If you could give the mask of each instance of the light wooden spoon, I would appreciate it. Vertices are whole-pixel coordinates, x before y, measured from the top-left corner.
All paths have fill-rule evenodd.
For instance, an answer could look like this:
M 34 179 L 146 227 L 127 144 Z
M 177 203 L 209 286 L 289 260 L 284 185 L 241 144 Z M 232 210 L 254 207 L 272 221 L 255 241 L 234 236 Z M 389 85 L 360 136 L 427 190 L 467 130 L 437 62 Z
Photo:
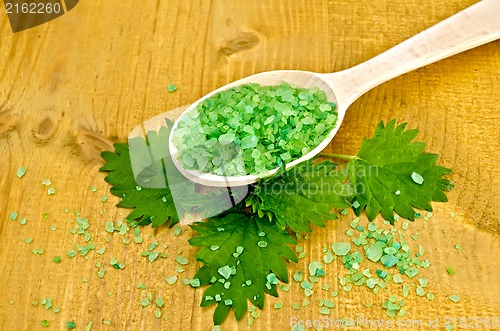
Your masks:
M 495 40 L 500 38 L 500 0 L 483 0 L 420 33 L 379 55 L 354 67 L 338 72 L 327 74 L 293 70 L 284 70 L 264 72 L 241 79 L 220 88 L 206 95 L 186 109 L 184 113 L 188 112 L 203 100 L 223 90 L 243 84 L 254 83 L 262 85 L 275 85 L 285 82 L 308 88 L 315 86 L 325 91 L 328 100 L 337 103 L 338 120 L 336 125 L 326 138 L 315 148 L 305 155 L 287 164 L 287 168 L 292 167 L 313 157 L 322 151 L 330 142 L 338 131 L 348 107 L 364 93 L 384 82 L 408 72 L 456 54 Z M 227 187 L 246 185 L 255 182 L 259 179 L 274 174 L 278 168 L 260 175 L 232 176 L 227 177 L 204 173 L 197 171 L 184 169 L 177 159 L 178 151 L 172 141 L 172 137 L 179 121 L 177 120 L 173 127 L 169 140 L 169 146 L 172 157 L 176 166 L 183 175 L 195 182 L 208 186 Z

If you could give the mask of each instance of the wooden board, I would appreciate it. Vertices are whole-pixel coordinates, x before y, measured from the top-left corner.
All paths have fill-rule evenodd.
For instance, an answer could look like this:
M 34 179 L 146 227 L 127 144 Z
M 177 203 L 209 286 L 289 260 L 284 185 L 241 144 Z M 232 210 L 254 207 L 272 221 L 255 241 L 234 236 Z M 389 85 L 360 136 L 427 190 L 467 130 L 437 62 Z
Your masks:
M 180 278 L 193 276 L 198 265 L 190 262 L 174 287 L 166 284 L 165 277 L 176 274 L 175 256 L 180 252 L 193 261 L 195 250 L 186 243 L 193 233 L 187 228 L 176 238 L 170 228 L 143 229 L 144 243 L 124 245 L 120 234 L 109 235 L 104 228 L 106 221 L 124 219 L 128 211 L 114 207 L 116 202 L 98 169 L 102 164 L 99 151 L 111 148 L 113 142 L 124 141 L 132 129 L 144 121 L 164 111 L 190 103 L 219 86 L 250 74 L 273 69 L 299 69 L 324 72 L 341 70 L 360 63 L 466 7 L 475 1 L 400 0 L 222 1 L 146 1 L 131 3 L 112 1 L 82 1 L 66 15 L 43 25 L 13 35 L 5 14 L 0 19 L 0 239 L 0 330 L 42 330 L 42 320 L 51 321 L 48 330 L 64 330 L 67 321 L 75 321 L 79 331 L 92 321 L 94 330 L 210 330 L 213 310 L 198 307 L 202 292 L 180 284 Z M 384 83 L 359 99 L 349 110 L 341 129 L 328 150 L 337 153 L 354 154 L 365 135 L 371 135 L 379 121 L 395 118 L 421 130 L 418 138 L 428 143 L 428 151 L 440 154 L 439 163 L 454 170 L 451 178 L 456 185 L 447 204 L 435 204 L 434 216 L 428 221 L 419 220 L 409 228 L 417 233 L 432 265 L 421 273 L 431 281 L 428 287 L 436 296 L 434 302 L 411 295 L 406 301 L 408 320 L 439 320 L 441 330 L 446 317 L 500 316 L 500 190 L 499 171 L 500 113 L 500 42 L 496 41 Z M 309 306 L 293 311 L 290 304 L 303 302 L 304 294 L 294 282 L 289 292 L 266 300 L 266 306 L 251 330 L 290 330 L 290 319 L 321 319 L 317 300 L 330 297 L 318 289 Z M 383 298 L 356 287 L 348 293 L 341 291 L 330 316 L 331 320 L 361 316 L 374 320 L 386 317 L 380 305 Z M 321 229 L 315 229 L 309 240 L 300 240 L 308 255 L 289 270 L 305 270 L 310 261 L 322 259 L 322 247 L 345 237 L 351 213 Z M 86 260 L 80 256 L 70 259 L 65 252 L 84 240 L 68 231 L 76 226 L 74 210 L 90 220 L 90 230 L 97 248 L 108 247 L 103 255 L 91 252 Z M 153 306 L 142 308 L 138 302 L 149 291 L 166 299 L 161 320 L 153 316 Z M 168 257 L 151 263 L 139 255 L 155 240 Z M 340 264 L 329 264 L 324 282 L 334 289 L 339 287 L 337 276 L 346 272 Z M 237 323 L 231 313 L 222 330 L 248 330 L 247 318 Z M 61 312 L 57 313 L 31 303 L 49 297 Z M 50 178 L 57 193 L 50 196 L 40 180 Z M 112 256 L 127 266 L 119 271 L 108 265 Z M 27 219 L 26 226 L 8 218 L 12 211 Z M 108 269 L 103 279 L 97 277 L 97 261 Z M 21 180 L 15 173 L 20 164 L 29 169 Z M 168 83 L 177 84 L 178 92 L 166 93 Z M 451 293 L 461 296 L 458 304 L 448 300 Z M 279 311 L 271 308 L 278 300 L 286 306 Z M 456 271 L 454 278 L 445 273 L 448 265 Z M 145 291 L 135 288 L 139 281 L 149 286 Z M 55 255 L 63 256 L 60 265 L 51 261 Z M 34 255 L 31 249 L 44 249 L 44 255 Z M 103 195 L 109 196 L 109 203 L 102 202 Z M 34 238 L 31 244 L 24 243 L 27 237 Z M 436 329 L 431 325 L 425 325 L 420 329 Z M 368 302 L 375 304 L 371 309 L 363 305 Z M 102 324 L 102 319 L 111 321 L 109 326 Z M 350 329 L 370 329 L 359 326 Z

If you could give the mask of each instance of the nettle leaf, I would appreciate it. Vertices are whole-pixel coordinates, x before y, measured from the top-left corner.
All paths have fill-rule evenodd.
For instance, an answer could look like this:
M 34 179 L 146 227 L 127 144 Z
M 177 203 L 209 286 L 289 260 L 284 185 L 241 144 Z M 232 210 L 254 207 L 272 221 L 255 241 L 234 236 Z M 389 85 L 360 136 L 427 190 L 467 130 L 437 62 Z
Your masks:
M 136 220 L 139 225 L 146 225 L 152 223 L 154 227 L 170 222 L 170 227 L 179 222 L 179 217 L 169 188 L 144 188 L 138 185 L 132 169 L 130 158 L 129 147 L 127 144 L 114 144 L 115 152 L 106 151 L 101 154 L 103 159 L 107 162 L 99 171 L 108 172 L 105 180 L 113 186 L 110 190 L 112 194 L 122 199 L 116 206 L 133 209 L 126 219 L 130 221 Z M 153 172 L 157 172 L 158 166 L 149 168 Z
M 309 223 L 321 226 L 325 226 L 324 220 L 337 219 L 331 208 L 345 208 L 350 207 L 349 199 L 355 194 L 352 187 L 346 183 L 348 171 L 336 169 L 336 164 L 329 161 L 325 161 L 315 164 L 310 160 L 294 167 L 286 171 L 282 171 L 269 179 L 259 182 L 254 186 L 254 190 L 246 200 L 247 206 L 252 206 L 252 211 L 262 217 L 266 215 L 270 220 L 275 222 L 281 228 L 288 226 L 297 233 L 310 232 Z
M 264 305 L 265 293 L 278 297 L 276 286 L 278 279 L 284 282 L 288 282 L 288 273 L 285 261 L 297 262 L 297 257 L 291 248 L 286 244 L 297 244 L 296 240 L 285 231 L 272 224 L 267 220 L 245 213 L 231 213 L 224 216 L 213 218 L 206 222 L 198 223 L 190 226 L 201 235 L 193 237 L 189 241 L 192 246 L 203 246 L 197 253 L 196 259 L 204 264 L 198 271 L 194 277 L 200 280 L 200 285 L 210 285 L 204 292 L 201 307 L 217 304 L 213 319 L 215 325 L 220 325 L 228 315 L 230 308 L 233 308 L 237 320 L 241 319 L 247 311 L 247 299 L 256 306 L 262 309 Z
M 135 221 L 140 225 L 150 224 L 154 227 L 167 223 L 171 226 L 179 222 L 179 217 L 186 213 L 199 213 L 200 217 L 213 216 L 232 207 L 244 198 L 248 191 L 247 187 L 236 188 L 230 191 L 225 188 L 215 188 L 202 186 L 187 179 L 179 172 L 173 163 L 168 148 L 168 140 L 172 122 L 167 122 L 167 127 L 163 127 L 158 131 L 149 131 L 146 136 L 129 139 L 128 144 L 114 144 L 115 152 L 106 151 L 101 154 L 106 163 L 99 171 L 108 172 L 105 180 L 112 185 L 111 193 L 122 199 L 116 206 L 135 209 L 126 217 L 130 221 Z
M 356 191 L 356 196 L 353 203 L 354 210 L 358 216 L 366 207 L 366 213 L 369 219 L 373 220 L 379 213 L 390 222 L 394 221 L 394 212 L 407 219 L 414 220 L 415 208 L 432 211 L 431 201 L 442 202 L 448 201 L 445 192 L 453 188 L 453 183 L 442 177 L 450 173 L 451 169 L 435 165 L 439 155 L 423 152 L 426 144 L 422 142 L 412 142 L 419 130 L 405 130 L 407 123 L 396 126 L 396 121 L 392 120 L 385 126 L 382 121 L 376 128 L 374 137 L 364 140 L 356 158 L 350 161 L 346 167 L 349 172 L 349 178 Z

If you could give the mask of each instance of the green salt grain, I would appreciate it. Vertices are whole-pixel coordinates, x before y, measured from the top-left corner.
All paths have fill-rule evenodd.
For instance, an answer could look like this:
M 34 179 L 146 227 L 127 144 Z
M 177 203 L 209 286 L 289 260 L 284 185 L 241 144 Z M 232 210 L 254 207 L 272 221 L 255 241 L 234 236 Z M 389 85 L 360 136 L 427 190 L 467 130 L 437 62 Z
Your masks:
M 296 282 L 301 282 L 303 279 L 302 272 L 299 270 L 298 270 L 294 273 L 293 278 Z
M 411 177 L 412 180 L 417 184 L 422 185 L 424 181 L 424 178 L 419 174 L 415 172 L 412 172 Z
M 324 263 L 328 264 L 332 262 L 335 258 L 335 257 L 329 249 L 323 257 L 323 259 Z
M 168 84 L 167 86 L 167 90 L 169 93 L 173 92 L 177 90 L 177 86 L 173 84 Z
M 114 231 L 114 226 L 113 222 L 108 221 L 108 222 L 105 223 L 105 230 L 110 233 L 113 233 Z
M 415 277 L 419 272 L 418 269 L 414 268 L 408 268 L 405 272 L 406 275 L 411 278 Z
M 379 261 L 382 256 L 383 252 L 382 248 L 380 246 L 376 245 L 371 245 L 366 251 L 366 255 L 368 259 L 374 262 L 375 262 Z
M 330 309 L 326 307 L 322 307 L 320 310 L 320 314 L 326 315 L 330 314 L 331 310 Z
M 279 309 L 283 308 L 283 303 L 279 302 L 274 304 L 274 309 Z
M 398 284 L 403 282 L 403 277 L 402 279 L 400 274 L 394 274 L 396 275 L 392 276 L 392 281 L 393 279 L 394 283 Z
M 41 182 L 41 184 L 47 186 L 47 187 L 51 185 L 52 183 L 50 179 L 42 179 Z
M 403 295 L 405 298 L 408 297 L 409 292 L 409 288 L 408 284 L 403 284 Z
M 27 170 L 22 164 L 17 170 L 17 176 L 18 178 L 22 178 L 25 174 Z
M 320 262 L 316 261 L 314 261 L 309 264 L 308 268 L 310 276 L 315 276 L 317 275 L 317 271 L 323 267 L 323 266 Z
M 170 285 L 172 285 L 176 283 L 178 278 L 177 275 L 172 275 L 174 276 L 170 276 L 166 278 L 166 282 Z
M 176 258 L 176 262 L 182 265 L 187 265 L 189 263 L 188 259 L 180 255 L 179 254 Z
M 399 259 L 397 258 L 393 255 L 384 255 L 380 260 L 385 267 L 388 268 L 389 268 L 395 265 L 399 262 Z
M 100 279 L 102 279 L 104 277 L 106 270 L 107 269 L 103 268 L 99 270 L 97 274 Z
M 160 297 L 158 297 L 155 301 L 155 303 L 158 308 L 162 308 L 164 304 L 164 299 Z
M 11 212 L 9 216 L 12 221 L 15 221 L 17 219 L 18 215 L 19 214 L 15 212 Z
M 175 236 L 179 236 L 181 234 L 182 230 L 183 229 L 179 226 L 176 226 L 173 233 L 174 233 Z
M 418 280 L 420 285 L 425 288 L 428 284 L 428 279 L 424 278 L 419 278 L 419 280 Z
M 150 302 L 149 298 L 144 298 L 140 299 L 140 302 L 141 306 L 145 307 L 149 306 Z
M 332 243 L 332 249 L 335 254 L 339 256 L 345 256 L 350 251 L 351 247 L 349 243 L 342 242 Z
M 189 284 L 194 288 L 196 288 L 201 286 L 201 283 L 199 279 L 197 278 L 195 278 L 191 280 L 190 279 Z
M 310 291 L 313 287 L 312 283 L 308 282 L 310 281 L 305 280 L 303 281 L 302 281 L 300 285 L 304 290 L 309 289 Z
M 158 310 L 158 309 L 154 311 L 154 316 L 159 319 L 160 317 L 161 319 L 162 314 L 160 310 Z
M 327 299 L 326 298 L 323 302 L 325 307 L 330 308 L 334 308 L 335 304 L 334 302 Z
M 231 268 L 228 266 L 226 265 L 218 269 L 218 273 L 226 279 L 230 279 L 229 278 L 231 275 Z
M 455 302 L 455 303 L 459 301 L 461 299 L 456 295 L 452 295 L 448 298 L 452 301 Z
M 158 252 L 154 251 L 155 252 L 151 252 L 148 254 L 148 258 L 151 263 L 155 260 L 156 260 L 159 254 Z
M 449 266 L 447 267 L 446 268 L 449 275 L 454 276 L 455 274 L 454 270 L 450 267 Z

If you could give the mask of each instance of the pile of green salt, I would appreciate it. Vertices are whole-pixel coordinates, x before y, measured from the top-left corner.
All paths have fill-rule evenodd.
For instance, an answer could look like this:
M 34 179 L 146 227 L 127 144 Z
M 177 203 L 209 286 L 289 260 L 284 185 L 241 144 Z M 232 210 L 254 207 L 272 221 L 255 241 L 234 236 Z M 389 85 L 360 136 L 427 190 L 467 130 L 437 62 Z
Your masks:
M 184 168 L 218 175 L 235 176 L 261 174 L 290 162 L 308 153 L 322 142 L 336 125 L 337 120 L 336 105 L 326 99 L 325 92 L 315 87 L 308 89 L 283 83 L 275 86 L 261 86 L 257 84 L 246 84 L 220 92 L 202 101 L 193 109 L 182 116 L 173 135 L 173 143 L 179 151 L 178 159 Z

